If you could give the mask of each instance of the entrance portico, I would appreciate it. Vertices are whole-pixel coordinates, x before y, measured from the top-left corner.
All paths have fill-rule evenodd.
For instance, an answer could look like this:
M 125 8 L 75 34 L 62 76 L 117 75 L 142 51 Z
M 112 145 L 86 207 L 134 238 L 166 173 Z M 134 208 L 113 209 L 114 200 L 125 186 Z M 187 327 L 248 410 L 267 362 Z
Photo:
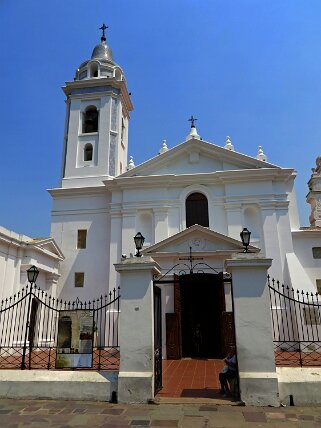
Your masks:
M 152 257 L 162 268 L 161 274 L 154 278 L 154 284 L 161 288 L 162 298 L 162 354 L 164 359 L 197 358 L 215 358 L 222 359 L 228 351 L 229 347 L 234 341 L 234 332 L 231 278 L 229 274 L 224 273 L 224 266 L 225 260 L 231 258 L 233 254 L 243 252 L 244 248 L 241 242 L 199 225 L 194 225 L 189 228 L 160 242 L 145 249 L 142 254 Z M 251 245 L 250 249 L 254 253 L 260 252 L 258 248 Z
M 200 226 L 195 225 L 177 235 L 144 250 L 144 257 L 126 260 L 115 266 L 121 276 L 120 285 L 122 289 L 122 304 L 120 338 L 120 371 L 118 391 L 120 401 L 145 401 L 152 398 L 157 391 L 157 385 L 161 385 L 158 360 L 159 354 L 159 335 L 163 329 L 163 357 L 168 358 L 170 340 L 176 341 L 177 358 L 217 357 L 221 358 L 225 354 L 223 322 L 227 324 L 232 320 L 223 320 L 222 313 L 231 312 L 236 302 L 235 324 L 237 352 L 240 349 L 239 362 L 241 381 L 241 397 L 247 404 L 266 405 L 278 405 L 277 382 L 272 344 L 272 338 L 266 289 L 266 274 L 272 260 L 261 258 L 256 247 L 251 248 L 252 253 L 244 255 L 241 243 Z M 254 328 L 249 330 L 250 340 L 247 335 L 244 320 L 249 318 L 254 326 L 256 316 L 261 313 L 265 315 L 260 333 Z M 223 271 L 225 265 L 231 272 L 237 288 L 237 301 L 232 296 L 232 287 L 226 287 Z M 252 372 L 249 365 L 253 356 L 260 361 L 261 372 L 258 372 L 256 363 Z M 186 257 L 193 244 L 202 251 L 194 251 L 195 257 Z M 171 331 L 168 321 L 169 317 L 176 318 L 176 327 Z M 263 341 L 267 344 L 264 348 L 256 344 Z M 166 270 L 166 264 L 175 262 L 171 268 Z M 251 312 L 251 303 L 255 303 L 255 311 Z M 196 299 L 195 295 L 202 296 L 203 292 L 203 299 Z M 161 320 L 162 328 L 156 328 Z M 155 307 L 156 290 L 158 302 Z M 270 345 L 271 352 L 266 351 Z M 147 334 L 145 340 L 143 332 Z

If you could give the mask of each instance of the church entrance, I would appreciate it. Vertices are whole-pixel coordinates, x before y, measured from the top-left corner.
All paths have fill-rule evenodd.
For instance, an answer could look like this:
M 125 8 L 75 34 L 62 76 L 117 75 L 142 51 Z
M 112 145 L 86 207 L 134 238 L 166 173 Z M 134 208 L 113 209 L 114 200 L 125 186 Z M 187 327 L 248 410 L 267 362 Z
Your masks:
M 179 283 L 181 298 L 181 326 L 182 358 L 223 358 L 222 314 L 225 309 L 224 289 L 221 275 L 205 274 L 193 274 L 180 276 Z
M 182 397 L 216 398 L 219 390 L 219 383 L 218 376 L 224 365 L 223 359 L 230 350 L 230 346 L 235 345 L 235 341 L 231 278 L 225 278 L 222 272 L 213 274 L 203 273 L 193 273 L 175 276 L 173 281 L 174 301 L 174 313 L 165 313 L 166 329 L 166 350 L 167 358 L 163 362 L 163 386 L 158 395 L 159 398 Z
M 166 343 L 167 359 L 194 358 L 206 358 L 210 359 L 217 358 L 223 358 L 226 354 L 230 345 L 234 343 L 234 328 L 232 308 L 231 289 L 231 280 L 224 280 L 222 274 L 207 274 L 203 273 L 197 274 L 193 273 L 179 276 L 175 278 L 174 285 L 174 313 L 166 313 Z

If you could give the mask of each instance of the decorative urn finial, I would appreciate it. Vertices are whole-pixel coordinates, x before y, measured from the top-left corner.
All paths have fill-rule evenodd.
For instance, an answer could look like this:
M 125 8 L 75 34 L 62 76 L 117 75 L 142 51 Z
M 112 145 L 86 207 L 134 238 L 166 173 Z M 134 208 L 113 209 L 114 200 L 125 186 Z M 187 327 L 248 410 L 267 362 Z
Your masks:
M 135 166 L 133 158 L 133 156 L 130 156 L 130 159 L 128 165 L 127 170 L 130 170 L 134 168 Z
M 162 143 L 162 147 L 160 149 L 158 154 L 161 154 L 167 151 L 168 151 L 168 149 L 166 139 L 163 139 Z
M 256 158 L 257 159 L 265 162 L 267 161 L 267 157 L 264 153 L 262 147 L 263 146 L 259 146 L 258 148 L 258 152 Z
M 226 139 L 224 148 L 231 151 L 234 151 L 234 146 L 231 142 L 231 140 L 229 136 L 227 136 Z

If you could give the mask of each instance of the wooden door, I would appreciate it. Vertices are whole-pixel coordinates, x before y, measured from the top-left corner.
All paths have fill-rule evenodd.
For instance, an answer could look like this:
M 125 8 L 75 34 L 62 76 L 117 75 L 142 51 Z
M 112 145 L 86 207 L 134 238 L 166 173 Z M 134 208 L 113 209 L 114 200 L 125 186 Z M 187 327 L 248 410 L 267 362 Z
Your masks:
M 178 313 L 166 313 L 166 343 L 167 359 L 173 360 L 177 360 L 181 358 L 180 353 L 180 349 L 179 344 L 180 340 L 179 335 L 179 328 Z
M 235 331 L 234 320 L 234 316 L 233 312 L 223 312 L 222 315 L 222 326 L 223 342 L 224 356 L 225 354 L 226 356 L 229 351 L 231 346 L 235 346 Z

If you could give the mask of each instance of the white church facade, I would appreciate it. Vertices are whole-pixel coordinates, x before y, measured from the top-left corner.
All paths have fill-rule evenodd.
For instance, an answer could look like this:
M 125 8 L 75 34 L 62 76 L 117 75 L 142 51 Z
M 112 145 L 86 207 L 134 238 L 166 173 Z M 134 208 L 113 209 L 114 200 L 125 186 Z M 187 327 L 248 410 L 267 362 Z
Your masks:
M 242 258 L 248 261 L 247 282 L 255 289 L 254 281 L 262 282 L 266 274 L 296 289 L 315 293 L 321 289 L 321 162 L 319 158 L 310 180 L 307 200 L 311 205 L 310 227 L 300 227 L 294 184 L 296 173 L 294 169 L 269 163 L 260 147 L 255 157 L 237 152 L 228 136 L 223 147 L 205 141 L 198 135 L 193 116 L 189 134 L 173 148 L 168 148 L 164 141 L 157 156 L 135 167 L 132 157 L 128 164 L 130 114 L 133 109 L 123 70 L 114 60 L 112 52 L 103 33 L 101 41 L 93 50 L 91 58 L 80 65 L 73 80 L 67 82 L 63 89 L 66 96 L 66 115 L 60 186 L 49 190 L 53 200 L 50 238 L 38 242 L 28 237 L 8 241 L 11 232 L 0 229 L 0 243 L 3 249 L 0 259 L 2 296 L 6 297 L 26 284 L 25 268 L 33 264 L 40 270 L 41 285 L 58 299 L 86 301 L 107 293 L 119 286 L 129 287 L 130 278 L 126 273 L 131 265 L 154 263 L 150 271 L 156 276 L 150 280 L 160 289 L 161 311 L 161 341 L 163 358 L 193 357 L 193 349 L 187 338 L 196 327 L 202 329 L 203 336 L 209 338 L 212 333 L 204 323 L 203 314 L 223 332 L 225 322 L 221 313 L 232 313 L 234 307 L 246 310 L 233 301 L 232 286 L 243 287 Z M 226 348 L 220 332 L 213 346 L 205 347 L 200 357 L 221 358 Z M 249 252 L 254 258 L 249 261 L 243 254 L 244 247 L 239 237 L 244 227 L 251 232 Z M 133 237 L 139 232 L 145 237 L 142 260 L 133 256 L 135 250 Z M 180 310 L 184 300 L 194 301 L 195 310 L 188 321 L 182 320 Z M 184 272 L 186 281 L 191 280 L 191 269 L 195 275 L 189 294 L 182 291 L 184 279 L 179 280 Z M 138 286 L 143 277 L 136 277 L 133 266 L 132 281 Z M 205 306 L 195 298 L 195 291 L 201 291 Z M 269 324 L 269 306 L 261 319 Z M 9 257 L 13 245 L 19 247 L 16 254 Z M 240 346 L 238 355 L 248 358 Z M 254 265 L 262 271 L 250 272 Z M 253 310 L 253 320 L 261 315 Z M 186 343 L 175 345 L 175 338 Z M 180 322 L 176 323 L 172 314 L 176 314 Z M 242 337 L 242 326 L 236 322 Z M 235 263 L 235 253 L 241 259 Z M 123 335 L 129 335 L 130 325 Z M 140 307 L 138 303 L 133 310 L 138 311 Z
M 236 152 L 228 136 L 224 148 L 205 141 L 198 135 L 194 122 L 187 137 L 175 147 L 168 149 L 165 141 L 155 157 L 135 167 L 132 157 L 128 165 L 128 133 L 130 114 L 133 108 L 122 69 L 115 62 L 103 35 L 101 42 L 94 48 L 91 59 L 81 64 L 73 81 L 67 82 L 63 89 L 66 95 L 66 114 L 61 182 L 60 187 L 49 190 L 53 200 L 51 235 L 65 256 L 60 268 L 59 289 L 60 297 L 70 299 L 76 295 L 81 299 L 88 299 L 95 293 L 99 296 L 120 283 L 113 265 L 135 251 L 133 237 L 140 231 L 145 238 L 143 254 L 152 256 L 162 267 L 164 273 L 178 262 L 179 258 L 188 256 L 190 247 L 209 265 L 219 271 L 224 271 L 224 260 L 234 251 L 242 251 L 240 233 L 245 226 L 251 232 L 252 251 L 260 251 L 261 256 L 273 258 L 269 274 L 296 289 L 316 290 L 321 262 L 317 255 L 321 235 L 319 207 L 320 165 L 315 169 L 311 178 L 308 202 L 312 205 L 310 227 L 300 228 L 294 184 L 296 173 L 292 168 L 283 168 L 268 162 L 260 147 L 256 158 Z M 171 289 L 163 295 L 170 311 Z M 203 226 L 186 232 L 194 223 Z

